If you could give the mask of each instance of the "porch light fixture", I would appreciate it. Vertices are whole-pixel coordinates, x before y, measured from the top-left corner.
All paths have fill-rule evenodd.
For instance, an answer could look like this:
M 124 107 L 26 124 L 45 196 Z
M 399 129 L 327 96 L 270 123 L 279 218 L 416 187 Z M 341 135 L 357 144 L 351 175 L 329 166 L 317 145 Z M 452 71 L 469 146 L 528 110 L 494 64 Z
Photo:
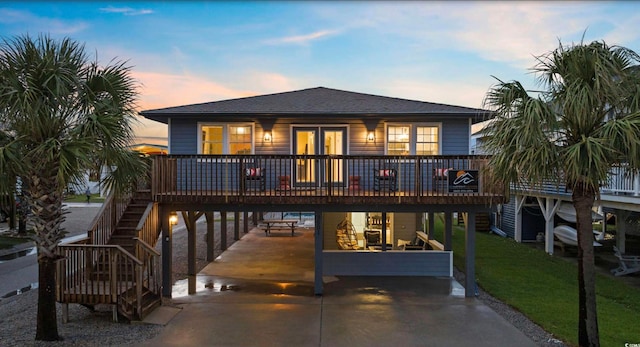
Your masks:
M 171 226 L 179 224 L 178 223 L 178 217 L 177 212 L 174 211 L 170 213 L 169 218 L 169 223 Z
M 272 142 L 272 135 L 271 131 L 265 131 L 264 134 L 264 142 L 268 143 Z
M 372 131 L 367 134 L 367 141 L 372 142 L 375 140 L 375 133 Z

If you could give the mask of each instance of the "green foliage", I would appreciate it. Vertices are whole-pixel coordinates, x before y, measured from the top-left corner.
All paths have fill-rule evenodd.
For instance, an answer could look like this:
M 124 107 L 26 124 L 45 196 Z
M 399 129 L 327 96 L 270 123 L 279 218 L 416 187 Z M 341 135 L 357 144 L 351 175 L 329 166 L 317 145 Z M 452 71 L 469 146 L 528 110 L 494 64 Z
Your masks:
M 9 237 L 0 235 L 0 249 L 8 249 L 20 244 L 23 244 L 31 241 L 32 240 L 28 237 Z
M 575 262 L 546 254 L 543 250 L 517 242 L 512 239 L 485 233 L 476 233 L 476 281 L 482 289 L 521 312 L 556 337 L 573 345 L 578 345 L 578 338 L 576 329 L 578 317 L 577 266 Z M 635 329 L 635 322 L 640 322 L 640 288 L 630 286 L 620 279 L 609 275 L 598 274 L 596 284 L 598 311 L 598 321 L 600 329 L 600 341 L 602 346 L 622 346 L 633 341 L 640 341 L 640 330 Z M 453 237 L 454 263 L 459 269 L 464 269 L 465 259 L 464 228 L 456 226 Z M 436 238 L 442 240 L 442 223 L 436 223 Z
M 80 194 L 82 195 L 66 195 L 64 201 L 67 202 L 78 202 L 85 203 L 86 201 L 86 195 Z M 91 197 L 90 202 L 93 203 L 100 203 L 104 202 L 105 198 L 100 196 L 99 194 L 92 194 Z
M 579 342 L 583 345 L 599 346 L 598 334 L 593 244 L 588 241 L 591 237 L 590 212 L 599 193 L 599 188 L 607 183 L 612 165 L 627 165 L 631 173 L 640 170 L 640 72 L 640 56 L 627 48 L 607 45 L 603 42 L 581 43 L 567 46 L 560 44 L 558 48 L 537 58 L 538 64 L 532 69 L 542 89 L 534 92 L 527 91 L 520 83 L 500 81 L 488 91 L 484 103 L 495 112 L 495 117 L 485 131 L 487 137 L 483 143 L 484 148 L 492 155 L 488 164 L 495 180 L 522 186 L 525 190 L 537 189 L 549 181 L 570 189 L 576 211 L 578 236 L 580 261 L 579 278 L 580 291 L 579 304 Z
M 57 40 L 45 34 L 35 38 L 25 35 L 9 39 L 5 38 L 0 44 L 0 171 L 0 193 L 14 191 L 16 176 L 22 180 L 22 198 L 33 212 L 34 239 L 38 250 L 40 280 L 36 340 L 54 341 L 59 339 L 56 322 L 55 301 L 55 271 L 56 248 L 65 233 L 61 226 L 64 219 L 62 208 L 63 191 L 72 183 L 78 183 L 89 169 L 95 168 L 97 162 L 114 169 L 104 185 L 118 191 L 130 187 L 148 172 L 147 162 L 127 150 L 133 138 L 132 124 L 136 121 L 135 109 L 137 83 L 131 76 L 130 68 L 121 62 L 112 62 L 104 67 L 89 59 L 83 45 L 68 38 Z
M 600 185 L 606 182 L 611 165 L 622 162 L 628 163 L 632 168 L 640 168 L 640 82 L 638 70 L 640 58 L 635 52 L 623 47 L 609 46 L 602 42 L 567 46 L 561 45 L 555 50 L 539 57 L 537 65 L 533 69 L 542 88 L 538 91 L 528 91 L 517 81 L 506 82 L 500 81 L 487 92 L 484 104 L 495 112 L 495 117 L 484 131 L 487 137 L 483 145 L 493 156 L 490 165 L 498 179 L 516 183 L 524 181 L 533 186 L 544 180 L 556 180 L 561 177 L 570 188 L 579 183 L 585 184 L 597 192 Z

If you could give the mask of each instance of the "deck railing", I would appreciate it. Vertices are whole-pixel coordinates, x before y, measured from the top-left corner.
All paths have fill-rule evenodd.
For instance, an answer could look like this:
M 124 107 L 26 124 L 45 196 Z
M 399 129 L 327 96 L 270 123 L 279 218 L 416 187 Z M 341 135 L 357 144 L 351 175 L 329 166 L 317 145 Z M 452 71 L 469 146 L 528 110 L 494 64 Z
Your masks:
M 105 304 L 118 305 L 121 313 L 130 318 L 141 319 L 144 314 L 142 304 L 143 290 L 149 291 L 159 298 L 161 289 L 160 254 L 152 247 L 157 243 L 159 216 L 157 204 L 150 202 L 136 227 L 135 248 L 134 255 L 119 246 L 107 244 L 116 227 L 117 223 L 124 213 L 131 199 L 129 195 L 115 199 L 112 193 L 106 200 L 98 214 L 92 223 L 87 238 L 71 244 L 59 245 L 57 251 L 60 257 L 57 269 L 57 300 L 62 303 Z M 114 320 L 118 317 L 114 314 Z
M 133 291 L 133 298 L 134 306 L 132 312 L 128 312 L 128 316 L 140 319 L 142 314 L 142 296 L 144 287 L 159 297 L 161 282 L 160 274 L 159 253 L 141 240 L 137 240 L 135 256 L 119 246 L 111 245 L 67 244 L 58 246 L 57 251 L 60 257 L 57 266 L 57 301 L 63 303 L 77 303 L 90 305 L 99 304 L 120 305 L 124 294 Z
M 89 244 L 106 245 L 114 232 L 118 221 L 124 213 L 130 200 L 130 195 L 127 195 L 116 198 L 114 194 L 110 194 L 103 203 L 100 210 L 90 225 L 88 232 Z
M 156 245 L 158 237 L 159 211 L 158 204 L 156 203 L 150 202 L 147 207 L 140 220 L 136 228 L 136 234 L 139 239 L 143 241 L 147 244 L 152 246 L 152 247 Z
M 171 155 L 154 157 L 152 177 L 152 194 L 156 200 L 161 195 L 163 202 L 188 200 L 195 197 L 212 196 L 235 197 L 239 199 L 255 196 L 268 197 L 373 197 L 396 196 L 413 197 L 436 196 L 489 196 L 504 195 L 504 186 L 489 187 L 487 156 L 390 156 L 304 155 Z M 474 175 L 470 179 L 475 185 L 451 187 L 453 181 L 468 170 Z
M 619 195 L 636 197 L 640 197 L 640 173 L 635 172 L 629 168 L 628 164 L 624 163 L 611 166 L 609 172 L 608 181 L 599 188 L 602 195 Z M 535 185 L 530 185 L 526 183 L 512 184 L 511 189 L 517 191 L 531 191 L 555 194 L 571 195 L 571 188 L 566 186 L 562 174 L 558 174 L 556 180 L 547 180 Z
M 59 302 L 68 303 L 99 304 L 116 304 L 118 295 L 133 287 L 136 282 L 141 282 L 141 268 L 143 263 L 130 253 L 118 246 L 110 245 L 66 244 L 58 246 L 58 252 L 62 259 L 58 262 L 57 277 L 57 293 Z
M 634 196 L 640 196 L 640 174 L 629 169 L 628 164 L 620 164 L 612 167 L 611 169 L 609 182 L 600 189 L 603 194 L 630 194 Z

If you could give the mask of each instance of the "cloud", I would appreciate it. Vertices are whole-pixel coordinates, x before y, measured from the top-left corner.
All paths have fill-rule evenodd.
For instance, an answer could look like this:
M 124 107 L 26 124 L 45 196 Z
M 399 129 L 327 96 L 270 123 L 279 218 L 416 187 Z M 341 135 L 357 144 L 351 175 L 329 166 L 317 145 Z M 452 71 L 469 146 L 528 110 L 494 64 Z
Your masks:
M 200 103 L 233 98 L 255 95 L 255 93 L 243 90 L 236 90 L 197 76 L 136 71 L 134 70 L 131 75 L 142 84 L 140 92 L 141 97 L 138 103 L 141 110 L 155 109 L 196 103 Z
M 317 40 L 326 37 L 337 34 L 339 32 L 336 30 L 321 30 L 308 34 L 304 35 L 300 35 L 290 36 L 266 40 L 265 43 L 273 45 L 294 44 L 308 44 L 309 42 Z
M 78 33 L 88 28 L 88 24 L 83 21 L 71 21 L 67 22 L 61 20 L 37 16 L 27 11 L 22 11 L 5 8 L 0 8 L 0 23 L 18 27 L 21 33 L 25 32 L 24 27 L 29 32 L 35 33 L 40 32 L 46 32 L 52 34 L 61 34 L 66 35 Z
M 533 57 L 557 48 L 559 38 L 564 43 L 579 40 L 585 29 L 596 23 L 619 28 L 617 36 L 636 34 L 631 23 L 637 23 L 637 18 L 624 21 L 617 16 L 603 17 L 603 4 L 596 2 L 503 2 L 497 1 L 485 2 L 479 1 L 417 2 L 372 2 L 362 6 L 321 8 L 316 12 L 324 20 L 335 25 L 347 23 L 343 31 L 362 31 L 371 36 L 390 37 L 394 35 L 401 41 L 407 39 L 412 40 L 411 47 L 417 51 L 446 52 L 463 52 L 473 54 L 488 61 L 503 62 L 518 68 L 527 68 L 536 63 Z M 628 24 L 621 25 L 621 20 Z
M 135 9 L 128 7 L 117 7 L 110 6 L 98 9 L 102 12 L 107 13 L 111 13 L 122 14 L 126 16 L 132 16 L 152 14 L 154 13 L 154 11 L 149 9 Z
M 458 81 L 434 82 L 421 82 L 414 80 L 390 80 L 385 82 L 384 88 L 385 92 L 377 94 L 407 99 L 475 108 L 483 108 L 482 103 L 489 86 L 477 81 L 467 81 L 467 83 L 462 83 Z
M 255 90 L 254 95 L 271 93 L 284 92 L 294 90 L 298 88 L 298 84 L 293 81 L 289 78 L 281 74 L 271 72 L 253 71 L 242 75 L 237 76 L 240 85 L 251 85 L 254 90 Z

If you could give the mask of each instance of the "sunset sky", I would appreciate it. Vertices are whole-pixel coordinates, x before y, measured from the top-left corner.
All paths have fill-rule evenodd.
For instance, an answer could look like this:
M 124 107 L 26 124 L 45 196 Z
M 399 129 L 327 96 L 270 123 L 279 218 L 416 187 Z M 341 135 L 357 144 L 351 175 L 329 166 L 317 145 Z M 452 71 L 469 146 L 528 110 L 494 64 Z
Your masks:
M 559 1 L 551 2 L 454 1 L 450 3 L 431 1 L 388 2 L 382 1 L 292 1 L 284 2 L 252 1 L 130 2 L 0 1 L 0 34 L 4 39 L 23 34 L 49 33 L 53 37 L 69 37 L 85 43 L 86 50 L 104 64 L 115 58 L 128 61 L 140 85 L 139 109 L 143 110 L 310 88 L 318 86 L 379 95 L 480 108 L 485 94 L 497 77 L 503 80 L 518 80 L 531 90 L 536 88 L 535 79 L 528 69 L 536 65 L 535 57 L 554 49 L 560 41 L 565 44 L 603 40 L 610 45 L 621 45 L 640 52 L 640 2 Z M 139 136 L 164 138 L 168 132 L 163 124 L 145 120 L 137 130 Z

